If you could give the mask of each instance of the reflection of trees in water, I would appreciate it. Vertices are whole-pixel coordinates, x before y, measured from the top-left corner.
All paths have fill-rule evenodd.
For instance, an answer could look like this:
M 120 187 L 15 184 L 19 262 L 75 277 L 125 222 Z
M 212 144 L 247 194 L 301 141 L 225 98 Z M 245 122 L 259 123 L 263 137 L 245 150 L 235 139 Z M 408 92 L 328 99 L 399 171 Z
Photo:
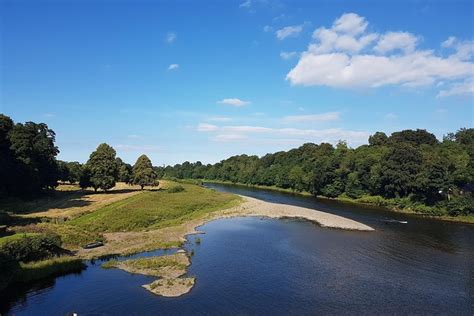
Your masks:
M 61 276 L 70 275 L 80 275 L 85 268 L 78 268 L 78 270 L 64 273 L 57 274 L 54 276 L 42 279 L 28 284 L 16 283 L 11 285 L 2 291 L 0 293 L 1 300 L 0 301 L 0 315 L 6 314 L 13 306 L 26 306 L 28 299 L 28 295 L 32 293 L 39 293 L 47 291 L 50 289 L 54 288 L 56 282 L 56 278 Z

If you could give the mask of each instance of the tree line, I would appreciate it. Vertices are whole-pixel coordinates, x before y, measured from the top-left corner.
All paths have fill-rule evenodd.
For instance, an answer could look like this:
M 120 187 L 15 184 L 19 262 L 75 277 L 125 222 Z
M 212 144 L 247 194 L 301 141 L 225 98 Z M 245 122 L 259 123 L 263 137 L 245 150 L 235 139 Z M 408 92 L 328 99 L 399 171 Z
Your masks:
M 310 192 L 314 195 L 334 198 L 338 197 L 370 201 L 370 197 L 393 200 L 401 207 L 410 207 L 421 212 L 444 213 L 449 212 L 450 215 L 471 214 L 473 210 L 472 186 L 474 177 L 474 128 L 464 129 L 448 134 L 440 142 L 433 134 L 423 130 L 405 130 L 393 133 L 389 136 L 382 132 L 378 132 L 370 136 L 367 144 L 351 149 L 343 140 L 335 146 L 328 143 L 315 144 L 307 143 L 298 148 L 266 155 L 262 157 L 243 155 L 234 156 L 212 165 L 208 164 L 186 162 L 156 169 L 160 177 L 167 177 L 217 180 L 252 185 L 274 186 L 285 189 Z
M 150 160 L 146 155 L 141 155 L 137 160 L 134 166 L 123 162 L 120 158 L 116 157 L 116 151 L 110 146 L 106 144 L 100 144 L 95 151 L 91 153 L 88 161 L 84 164 L 77 162 L 68 162 L 57 160 L 59 150 L 55 144 L 55 133 L 46 124 L 30 122 L 22 123 L 14 123 L 10 117 L 0 114 L 0 197 L 29 196 L 39 193 L 46 189 L 53 189 L 58 185 L 58 181 L 78 182 L 82 188 L 92 188 L 97 191 L 99 189 L 106 191 L 114 187 L 117 181 L 124 182 L 130 184 L 140 185 L 142 189 L 146 186 L 158 185 L 158 178 Z
M 334 146 L 328 143 L 306 143 L 298 148 L 261 156 L 237 155 L 213 164 L 192 163 L 186 162 L 172 166 L 154 167 L 146 155 L 141 155 L 133 166 L 122 161 L 111 146 L 101 143 L 85 163 L 60 161 L 56 159 L 59 151 L 55 143 L 55 133 L 44 123 L 15 123 L 7 116 L 0 114 L 0 196 L 26 196 L 56 187 L 59 181 L 79 183 L 82 188 L 102 189 L 106 191 L 114 187 L 117 181 L 143 186 L 158 185 L 158 178 L 202 179 L 226 181 L 251 185 L 273 186 L 300 192 L 305 191 L 317 196 L 361 199 L 365 201 L 389 199 L 400 207 L 410 207 L 419 211 L 455 215 L 473 213 L 474 153 L 474 128 L 464 128 L 446 135 L 441 142 L 431 133 L 424 130 L 405 130 L 393 133 L 389 136 L 380 131 L 370 136 L 367 144 L 351 149 L 343 140 Z

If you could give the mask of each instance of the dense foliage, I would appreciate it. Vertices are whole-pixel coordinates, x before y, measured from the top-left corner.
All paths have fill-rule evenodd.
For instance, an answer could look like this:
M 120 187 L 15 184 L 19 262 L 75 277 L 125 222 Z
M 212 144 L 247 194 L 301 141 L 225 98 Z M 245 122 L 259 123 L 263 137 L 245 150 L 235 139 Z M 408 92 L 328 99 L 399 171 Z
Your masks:
M 156 186 L 159 184 L 157 180 L 157 174 L 153 168 L 151 160 L 145 155 L 141 155 L 137 160 L 133 167 L 132 174 L 132 183 L 140 186 L 142 190 L 146 186 Z
M 104 143 L 97 147 L 96 151 L 92 152 L 89 159 L 83 169 L 83 173 L 80 182 L 81 187 L 92 187 L 94 190 L 101 189 L 105 191 L 114 187 L 119 175 L 119 167 L 116 160 L 116 152 L 112 147 Z
M 26 195 L 34 193 L 46 188 L 52 188 L 56 186 L 59 173 L 56 157 L 59 152 L 58 148 L 54 145 L 55 139 L 55 134 L 46 124 L 42 123 L 38 124 L 33 122 L 19 123 L 15 123 L 7 116 L 0 114 L 0 196 Z
M 52 234 L 39 234 L 37 235 L 25 236 L 21 238 L 17 238 L 0 245 L 0 253 L 4 256 L 12 258 L 18 261 L 25 262 L 35 261 L 57 256 L 63 253 L 61 246 L 61 240 L 59 236 Z
M 422 206 L 433 206 L 452 215 L 468 214 L 473 212 L 471 190 L 474 179 L 474 129 L 462 129 L 454 134 L 448 134 L 440 143 L 433 134 L 423 130 L 407 130 L 396 132 L 389 136 L 380 131 L 369 137 L 369 144 L 354 149 L 350 148 L 343 142 L 339 142 L 336 146 L 326 143 L 319 144 L 307 143 L 298 148 L 266 155 L 262 157 L 244 155 L 234 156 L 213 165 L 204 165 L 200 162 L 192 163 L 188 162 L 156 169 L 161 177 L 190 178 L 216 180 L 255 185 L 275 186 L 281 188 L 309 192 L 315 195 L 330 197 L 346 197 L 356 199 L 379 196 L 383 199 L 395 199 L 404 206 L 417 206 L 420 211 L 429 211 Z

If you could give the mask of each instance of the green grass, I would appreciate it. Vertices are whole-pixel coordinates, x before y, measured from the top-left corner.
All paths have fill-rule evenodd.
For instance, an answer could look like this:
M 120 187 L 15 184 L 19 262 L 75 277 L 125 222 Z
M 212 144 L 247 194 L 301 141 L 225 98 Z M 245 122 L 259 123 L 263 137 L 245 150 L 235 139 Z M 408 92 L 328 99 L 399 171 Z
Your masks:
M 77 271 L 81 271 L 85 266 L 82 260 L 73 257 L 67 256 L 62 257 L 58 257 L 35 262 L 27 263 L 20 263 L 20 271 L 16 279 L 16 281 L 25 283 L 49 277 L 54 276 L 62 275 L 68 273 Z
M 3 237 L 0 238 L 0 247 L 4 244 L 12 241 L 21 239 L 26 237 L 38 235 L 37 233 L 17 233 L 15 234 Z
M 106 269 L 118 267 L 119 264 L 123 264 L 129 267 L 134 269 L 147 270 L 154 270 L 165 267 L 173 267 L 177 269 L 185 269 L 187 265 L 177 262 L 177 261 L 167 257 L 148 257 L 144 258 L 141 258 L 122 261 L 110 260 L 104 263 L 102 267 Z
M 240 198 L 235 195 L 218 192 L 194 185 L 182 183 L 184 191 L 171 194 L 167 194 L 166 190 L 145 192 L 111 204 L 99 209 L 92 213 L 86 214 L 68 222 L 69 224 L 90 232 L 102 232 L 135 231 L 159 228 L 178 225 L 188 220 L 203 216 L 211 212 L 234 206 L 240 203 Z

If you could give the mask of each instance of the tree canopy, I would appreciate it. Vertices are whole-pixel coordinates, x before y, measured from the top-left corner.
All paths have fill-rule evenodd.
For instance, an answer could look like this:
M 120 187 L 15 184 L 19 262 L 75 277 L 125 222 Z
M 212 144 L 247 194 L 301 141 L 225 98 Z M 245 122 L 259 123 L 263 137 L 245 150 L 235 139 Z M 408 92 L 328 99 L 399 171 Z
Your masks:
M 84 167 L 84 173 L 81 182 L 81 187 L 86 187 L 90 186 L 96 190 L 100 188 L 105 191 L 114 187 L 118 176 L 118 166 L 116 160 L 116 152 L 112 147 L 105 143 L 101 143 L 94 152 L 93 151 Z
M 460 196 L 465 186 L 474 182 L 474 129 L 461 129 L 456 133 L 448 134 L 441 143 L 434 135 L 424 130 L 406 130 L 394 133 L 389 136 L 382 132 L 378 132 L 369 137 L 369 145 L 363 145 L 354 149 L 341 142 L 336 146 L 326 143 L 316 144 L 308 143 L 286 152 L 278 152 L 261 157 L 244 155 L 234 156 L 214 164 L 204 165 L 200 162 L 192 163 L 188 162 L 156 169 L 162 177 L 193 178 L 227 181 L 244 184 L 274 186 L 297 191 L 306 191 L 316 195 L 331 197 L 346 196 L 353 198 L 359 198 L 365 196 L 381 196 L 385 198 L 407 199 L 412 203 L 426 205 L 444 205 L 448 198 L 448 192 L 452 192 L 451 196 Z
M 45 188 L 54 188 L 57 184 L 59 173 L 56 157 L 59 151 L 55 144 L 55 133 L 46 124 L 30 122 L 22 123 L 15 123 L 7 116 L 0 114 L 0 195 L 22 195 L 40 191 Z
M 133 167 L 132 176 L 132 184 L 140 185 L 142 190 L 146 186 L 153 186 L 158 185 L 157 176 L 156 172 L 153 168 L 151 161 L 146 155 L 141 155 L 137 160 Z

